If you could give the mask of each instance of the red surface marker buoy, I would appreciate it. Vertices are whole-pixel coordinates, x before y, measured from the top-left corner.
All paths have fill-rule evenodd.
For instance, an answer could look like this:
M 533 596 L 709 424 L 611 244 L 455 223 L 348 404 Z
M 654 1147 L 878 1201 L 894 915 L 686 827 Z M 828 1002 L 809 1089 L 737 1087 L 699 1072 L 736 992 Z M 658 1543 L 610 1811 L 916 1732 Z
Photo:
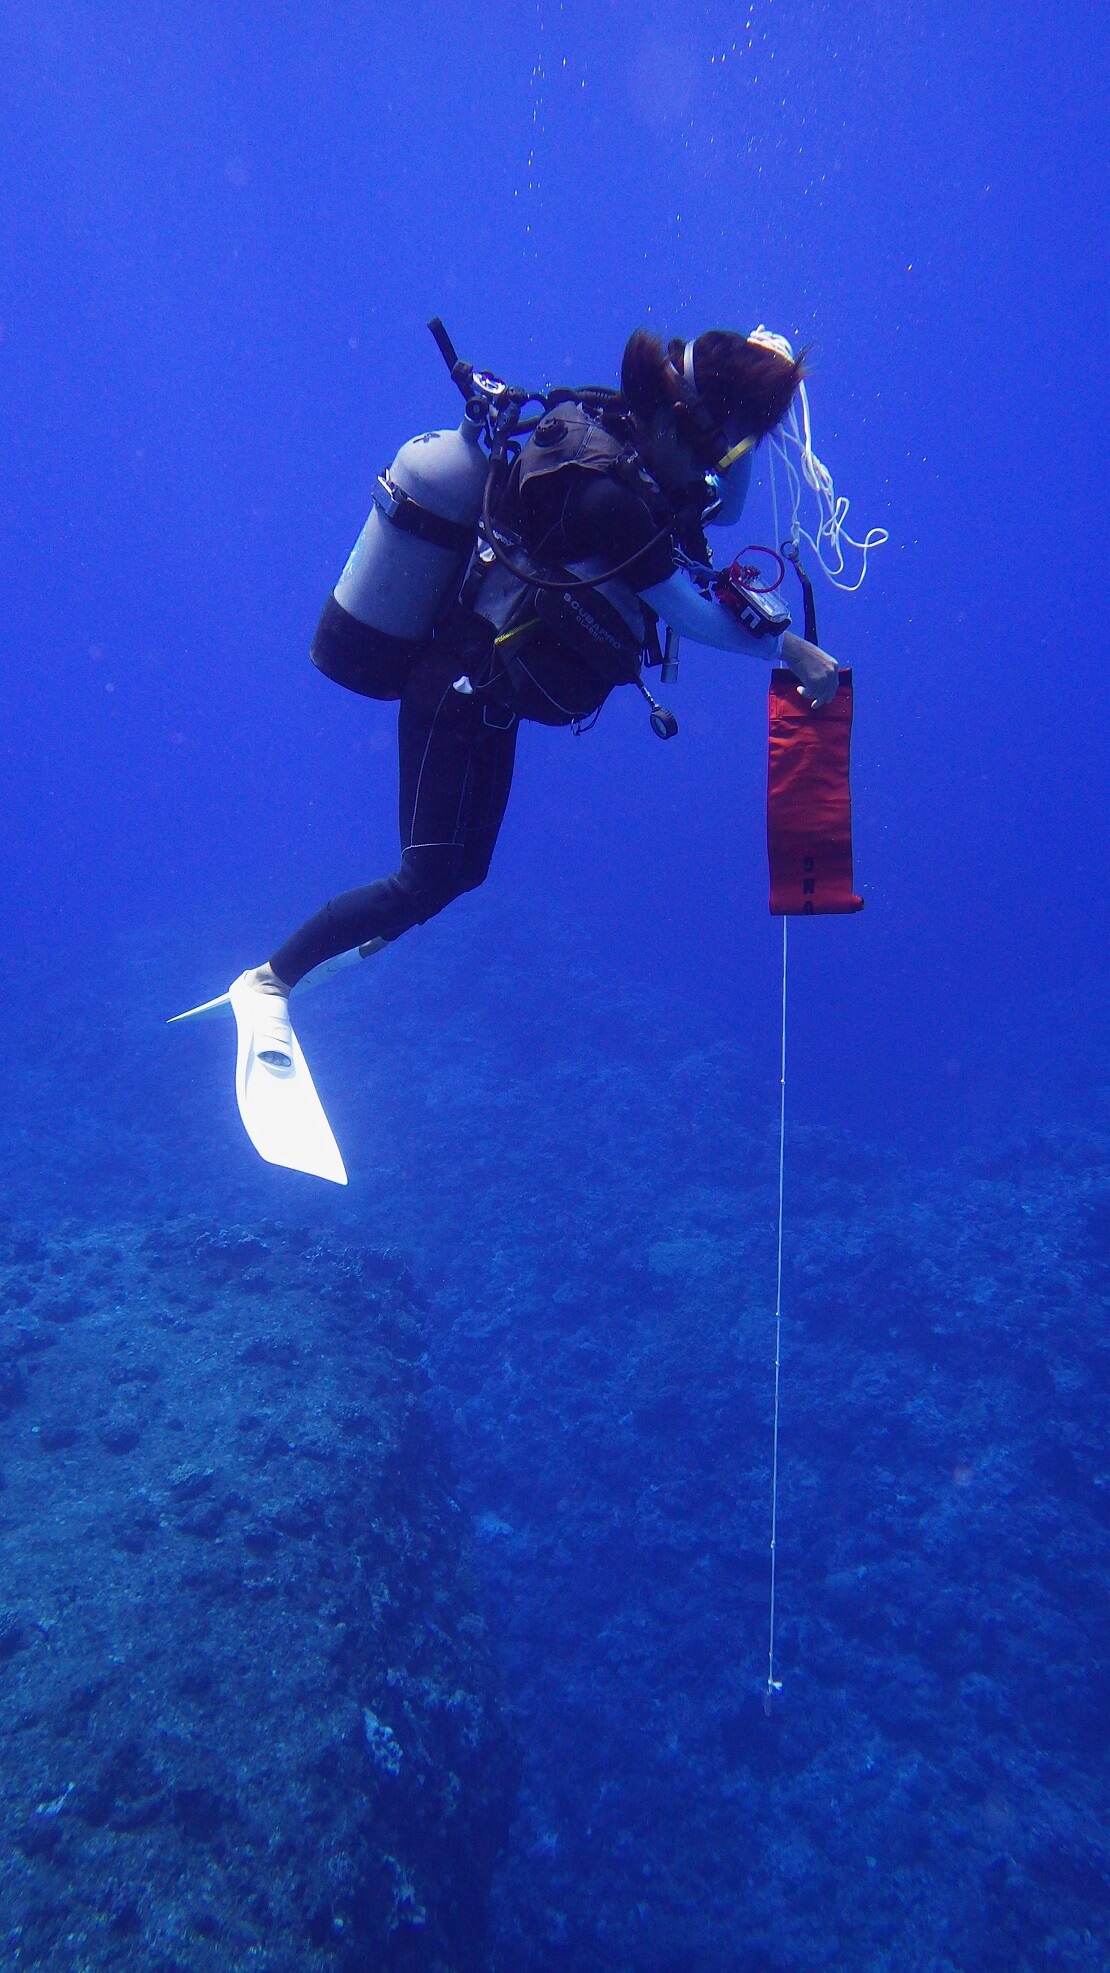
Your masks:
M 854 892 L 849 773 L 853 701 L 852 670 L 841 670 L 837 695 L 827 706 L 815 710 L 798 694 L 796 677 L 787 669 L 775 669 L 770 684 L 767 827 L 771 914 L 775 916 L 845 914 L 861 911 L 864 900 Z

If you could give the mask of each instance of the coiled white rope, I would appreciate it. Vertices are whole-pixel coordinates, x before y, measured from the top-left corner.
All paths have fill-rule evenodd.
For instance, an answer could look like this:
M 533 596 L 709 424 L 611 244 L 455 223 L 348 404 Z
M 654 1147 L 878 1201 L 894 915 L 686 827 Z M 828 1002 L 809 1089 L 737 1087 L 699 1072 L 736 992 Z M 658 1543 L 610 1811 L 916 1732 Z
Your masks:
M 778 501 L 775 481 L 776 461 L 784 471 L 791 509 L 790 539 L 796 544 L 807 541 L 831 586 L 850 594 L 859 589 L 866 577 L 869 553 L 889 540 L 889 531 L 881 527 L 870 528 L 861 540 L 850 535 L 846 526 L 850 503 L 847 497 L 837 495 L 831 473 L 813 451 L 811 416 L 806 384 L 802 380 L 788 414 L 769 440 L 771 495 L 777 524 Z M 793 361 L 794 351 L 788 339 L 760 325 L 747 338 Z M 801 519 L 805 490 L 811 492 L 817 510 L 812 530 Z M 859 554 L 861 561 L 856 578 L 848 580 L 845 547 Z

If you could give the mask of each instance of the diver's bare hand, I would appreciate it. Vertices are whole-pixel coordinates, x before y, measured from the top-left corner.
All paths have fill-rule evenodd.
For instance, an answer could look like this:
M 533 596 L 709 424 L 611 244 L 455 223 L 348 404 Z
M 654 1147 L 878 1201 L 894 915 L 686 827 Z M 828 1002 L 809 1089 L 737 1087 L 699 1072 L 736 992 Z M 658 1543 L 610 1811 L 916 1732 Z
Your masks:
M 799 680 L 798 692 L 816 708 L 828 704 L 838 690 L 839 672 L 837 662 L 815 645 L 787 631 L 783 637 L 782 659 Z

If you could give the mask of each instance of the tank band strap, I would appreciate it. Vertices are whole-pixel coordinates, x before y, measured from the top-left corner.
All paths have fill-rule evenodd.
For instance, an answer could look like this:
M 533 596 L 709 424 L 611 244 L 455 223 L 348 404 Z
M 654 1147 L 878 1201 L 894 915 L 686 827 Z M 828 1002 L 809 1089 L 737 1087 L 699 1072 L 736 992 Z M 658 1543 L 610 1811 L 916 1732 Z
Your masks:
M 475 527 L 447 519 L 422 506 L 399 488 L 386 471 L 375 482 L 374 501 L 385 517 L 398 529 L 432 545 L 460 554 L 469 554 L 475 539 Z

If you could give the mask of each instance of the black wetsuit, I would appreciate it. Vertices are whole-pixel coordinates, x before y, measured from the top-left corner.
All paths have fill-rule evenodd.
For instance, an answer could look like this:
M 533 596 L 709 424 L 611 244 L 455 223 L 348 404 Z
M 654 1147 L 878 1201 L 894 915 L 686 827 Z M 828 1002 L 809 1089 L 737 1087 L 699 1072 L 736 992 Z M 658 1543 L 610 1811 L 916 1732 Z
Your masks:
M 461 610 L 411 662 L 401 683 L 398 731 L 401 861 L 393 875 L 333 898 L 274 953 L 269 963 L 277 977 L 291 986 L 322 961 L 379 937 L 389 942 L 438 913 L 457 896 L 482 884 L 488 871 L 512 783 L 519 712 L 495 690 L 467 695 L 453 690 L 453 681 L 470 669 L 481 640 L 474 618 Z M 559 528 L 559 556 L 567 561 L 599 556 L 614 565 L 637 553 L 658 534 L 667 511 L 636 490 L 595 475 L 558 492 L 558 506 L 535 514 L 528 548 L 543 553 L 553 528 Z M 636 590 L 667 580 L 676 566 L 668 538 L 641 554 L 624 579 Z M 332 600 L 323 621 L 339 609 Z

